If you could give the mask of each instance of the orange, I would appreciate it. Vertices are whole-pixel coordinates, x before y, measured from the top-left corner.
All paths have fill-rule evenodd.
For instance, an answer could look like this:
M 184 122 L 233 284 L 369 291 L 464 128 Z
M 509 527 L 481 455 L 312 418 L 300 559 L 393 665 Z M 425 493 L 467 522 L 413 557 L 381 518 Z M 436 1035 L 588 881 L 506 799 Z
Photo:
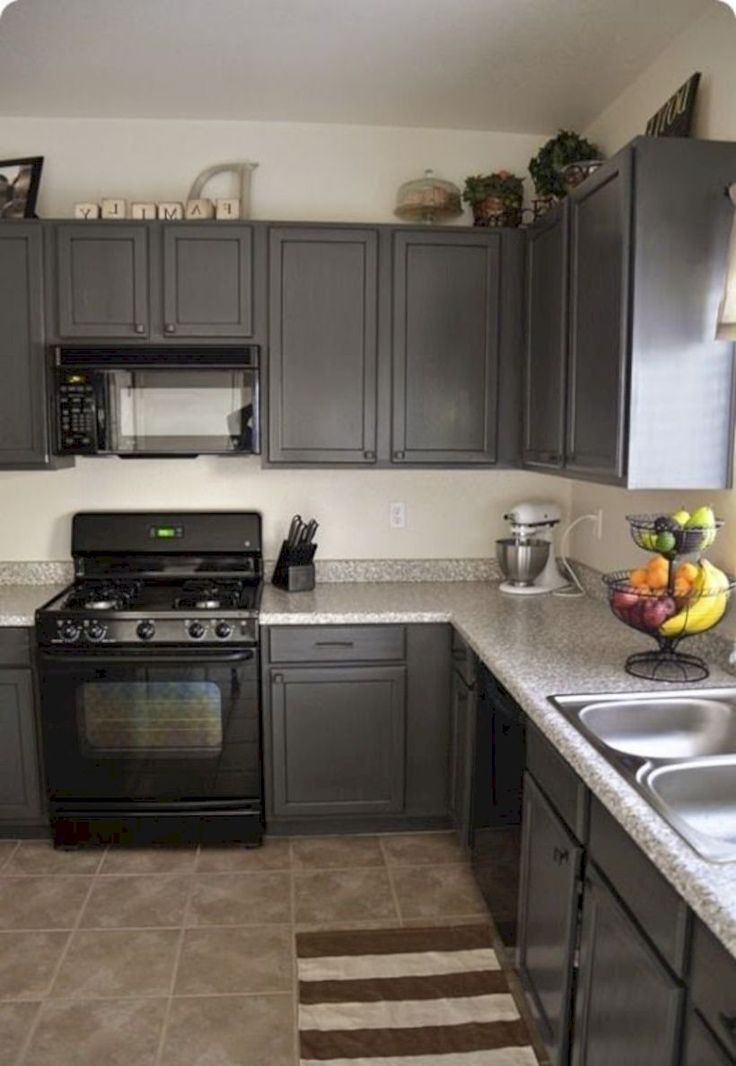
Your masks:
M 644 586 L 648 584 L 648 571 L 642 568 L 639 568 L 631 571 L 629 578 L 631 585 L 637 588 Z
M 692 591 L 691 583 L 682 579 L 678 576 L 675 581 L 674 588 L 674 594 L 676 598 L 688 598 Z
M 648 571 L 647 583 L 652 589 L 659 590 L 667 588 L 669 576 L 668 571 L 660 567 L 655 567 Z
M 699 575 L 699 570 L 698 566 L 690 562 L 687 562 L 682 564 L 678 567 L 676 575 L 677 579 L 682 579 L 686 580 L 690 583 L 693 583 Z
M 658 555 L 651 558 L 648 564 L 648 568 L 651 569 L 659 568 L 660 569 L 669 570 L 669 563 L 662 555 Z

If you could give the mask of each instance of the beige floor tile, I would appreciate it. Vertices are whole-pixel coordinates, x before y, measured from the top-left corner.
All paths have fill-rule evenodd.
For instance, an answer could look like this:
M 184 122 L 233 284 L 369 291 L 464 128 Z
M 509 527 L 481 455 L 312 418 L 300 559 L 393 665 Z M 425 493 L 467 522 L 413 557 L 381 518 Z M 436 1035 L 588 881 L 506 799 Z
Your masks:
M 22 841 L 14 853 L 9 859 L 2 871 L 3 875 L 12 875 L 94 874 L 100 865 L 105 849 L 88 849 L 66 850 L 54 848 L 49 841 Z
M 0 932 L 0 999 L 38 998 L 44 995 L 50 985 L 56 966 L 69 939 L 69 932 Z
M 285 838 L 268 838 L 260 848 L 246 848 L 241 846 L 223 847 L 201 847 L 196 870 L 204 872 L 250 872 L 264 870 L 287 870 L 291 867 L 290 841 Z
M 384 869 L 359 869 L 300 872 L 294 872 L 295 912 L 295 922 L 328 924 L 335 922 L 370 920 L 398 917 L 387 873 Z
M 38 1003 L 27 1002 L 25 1003 L 0 1003 L 0 1061 L 5 1066 L 14 1066 L 15 1063 L 37 1013 L 40 1008 Z
M 191 877 L 177 875 L 111 876 L 97 879 L 83 913 L 80 925 L 84 928 L 176 927 L 183 923 L 187 901 L 192 882 Z
M 292 853 L 294 869 L 321 869 L 384 866 L 384 860 L 378 837 L 366 836 L 325 836 L 292 839 Z
M 155 1066 L 166 1000 L 144 1000 L 68 1001 L 49 1001 L 43 1006 L 39 1023 L 24 1061 L 24 1066 Z
M 281 1066 L 294 1066 L 296 1059 L 294 1031 L 294 1007 L 291 995 L 255 995 L 246 997 L 188 998 L 174 999 L 167 1027 L 162 1066 Z
M 389 865 L 433 865 L 468 861 L 455 835 L 455 833 L 434 833 L 400 834 L 387 835 L 382 838 L 382 845 Z
M 52 990 L 52 996 L 86 998 L 124 996 L 148 996 L 165 995 L 169 992 L 179 935 L 179 930 L 85 930 L 74 933 L 67 953 Z
M 197 857 L 197 848 L 165 848 L 112 848 L 107 851 L 100 870 L 101 874 L 139 874 L 184 873 L 193 871 Z
M 192 925 L 234 925 L 280 923 L 288 923 L 291 919 L 291 890 L 290 875 L 286 873 L 223 874 L 197 874 L 194 879 L 187 924 Z
M 17 878 L 0 876 L 0 929 L 67 929 L 72 928 L 86 897 L 93 879 L 80 876 L 49 876 Z
M 367 920 L 348 919 L 341 920 L 334 919 L 326 923 L 297 923 L 294 927 L 295 932 L 309 932 L 366 929 L 370 930 L 396 928 L 400 928 L 402 923 L 399 917 L 389 917 L 381 919 Z
M 291 991 L 293 982 L 293 938 L 290 926 L 267 927 L 227 927 L 192 929 L 186 930 L 175 986 L 175 994 L 242 993 L 281 992 Z
M 440 927 L 462 925 L 472 925 L 485 924 L 486 914 L 475 913 L 464 915 L 449 915 L 403 919 L 402 925 L 407 928 L 423 928 Z
M 486 914 L 486 908 L 469 867 L 462 865 L 448 865 L 433 867 L 395 867 L 390 871 L 399 902 L 402 919 L 442 917 L 456 915 Z
M 17 841 L 0 839 L 0 871 L 1 871 L 12 854 L 16 849 L 17 845 Z

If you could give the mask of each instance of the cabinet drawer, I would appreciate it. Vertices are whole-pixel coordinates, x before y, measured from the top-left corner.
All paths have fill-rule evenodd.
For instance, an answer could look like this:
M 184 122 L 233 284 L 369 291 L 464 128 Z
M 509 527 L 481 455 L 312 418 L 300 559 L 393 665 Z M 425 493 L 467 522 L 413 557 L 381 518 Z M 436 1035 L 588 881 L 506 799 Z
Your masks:
M 696 920 L 694 929 L 690 981 L 691 998 L 694 1005 L 732 1056 L 736 1057 L 736 961 L 700 921 Z
M 678 976 L 684 974 L 689 916 L 687 905 L 656 869 L 625 831 L 597 799 L 591 799 L 589 849 L 592 857 L 666 962 Z
M 0 666 L 26 666 L 30 664 L 31 652 L 31 628 L 10 627 L 8 628 L 0 628 Z
M 527 767 L 570 829 L 583 844 L 587 840 L 588 820 L 588 791 L 572 769 L 545 738 L 538 729 L 530 727 L 527 734 Z
M 270 658 L 272 662 L 312 662 L 369 661 L 403 660 L 405 656 L 405 626 L 308 626 L 273 628 L 270 634 Z

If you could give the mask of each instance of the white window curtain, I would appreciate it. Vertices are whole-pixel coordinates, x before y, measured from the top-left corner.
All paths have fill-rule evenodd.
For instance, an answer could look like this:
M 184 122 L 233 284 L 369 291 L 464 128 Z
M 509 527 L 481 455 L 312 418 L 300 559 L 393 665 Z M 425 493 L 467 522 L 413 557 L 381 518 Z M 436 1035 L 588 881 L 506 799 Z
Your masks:
M 719 308 L 716 338 L 720 340 L 736 341 L 736 182 L 728 188 L 728 195 L 734 207 L 734 217 L 732 227 L 727 267 L 727 272 L 724 295 Z

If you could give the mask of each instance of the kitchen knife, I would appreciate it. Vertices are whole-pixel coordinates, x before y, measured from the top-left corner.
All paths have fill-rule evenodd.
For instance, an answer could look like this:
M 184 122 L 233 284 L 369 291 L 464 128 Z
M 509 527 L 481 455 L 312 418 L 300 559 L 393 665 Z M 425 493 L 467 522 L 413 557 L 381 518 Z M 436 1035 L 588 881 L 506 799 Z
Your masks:
M 299 541 L 303 526 L 303 523 L 300 515 L 295 514 L 292 519 L 289 530 L 287 542 L 290 547 L 294 547 Z
M 304 538 L 304 543 L 310 544 L 312 543 L 319 524 L 315 519 L 309 521 L 306 527 L 306 532 Z

